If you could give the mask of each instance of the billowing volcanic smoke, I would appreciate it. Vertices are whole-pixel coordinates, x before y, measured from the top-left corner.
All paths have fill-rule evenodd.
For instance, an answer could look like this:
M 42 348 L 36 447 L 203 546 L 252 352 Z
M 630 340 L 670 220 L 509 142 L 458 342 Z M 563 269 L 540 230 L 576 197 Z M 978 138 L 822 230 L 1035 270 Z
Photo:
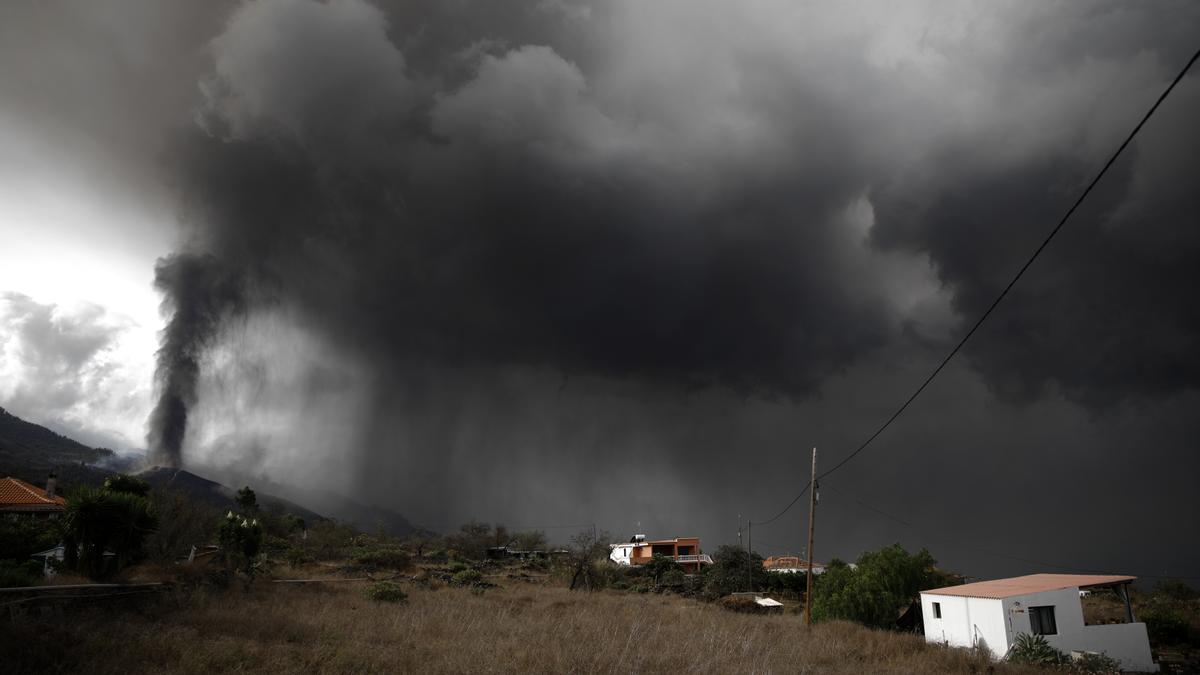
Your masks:
M 241 278 L 224 267 L 213 256 L 179 253 L 159 260 L 156 269 L 155 285 L 164 294 L 163 309 L 172 316 L 161 334 L 161 346 L 157 353 L 156 379 L 159 389 L 159 399 L 150 417 L 147 440 L 152 462 L 162 466 L 179 467 L 182 461 L 181 450 L 186 431 L 189 411 L 196 401 L 196 391 L 203 353 L 216 337 L 223 318 L 244 311 L 244 291 Z

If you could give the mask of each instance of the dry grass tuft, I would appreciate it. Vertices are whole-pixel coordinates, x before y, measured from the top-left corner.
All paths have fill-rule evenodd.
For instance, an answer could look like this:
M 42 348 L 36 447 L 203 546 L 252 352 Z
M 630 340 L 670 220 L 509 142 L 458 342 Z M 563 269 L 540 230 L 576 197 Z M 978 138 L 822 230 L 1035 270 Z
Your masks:
M 260 584 L 248 593 L 236 590 L 195 594 L 180 607 L 165 602 L 140 612 L 85 610 L 45 623 L 19 622 L 0 631 L 0 653 L 15 656 L 14 672 L 195 673 L 219 671 L 360 673 L 383 672 L 465 672 L 612 673 L 677 671 L 693 673 L 770 672 L 857 673 L 1028 673 L 1040 671 L 987 661 L 965 651 L 926 645 L 921 637 L 874 631 L 846 623 L 820 624 L 808 632 L 797 615 L 760 616 L 731 613 L 714 606 L 672 596 L 571 592 L 563 588 L 521 584 L 480 594 L 454 587 L 433 591 L 409 583 L 407 604 L 376 603 L 364 598 L 359 583 L 323 585 Z

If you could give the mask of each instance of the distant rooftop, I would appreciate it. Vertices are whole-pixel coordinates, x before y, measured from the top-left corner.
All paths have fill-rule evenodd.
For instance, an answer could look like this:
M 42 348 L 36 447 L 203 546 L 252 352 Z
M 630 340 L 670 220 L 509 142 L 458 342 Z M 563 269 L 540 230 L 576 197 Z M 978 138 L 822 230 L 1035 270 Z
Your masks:
M 64 498 L 59 496 L 49 497 L 43 489 L 16 478 L 8 477 L 0 479 L 0 511 L 60 511 L 64 509 L 66 503 Z
M 1137 577 L 1118 575 L 1033 574 L 1025 576 L 979 582 L 922 591 L 922 593 L 951 596 L 999 599 L 1028 594 L 1071 588 L 1086 588 L 1132 582 Z

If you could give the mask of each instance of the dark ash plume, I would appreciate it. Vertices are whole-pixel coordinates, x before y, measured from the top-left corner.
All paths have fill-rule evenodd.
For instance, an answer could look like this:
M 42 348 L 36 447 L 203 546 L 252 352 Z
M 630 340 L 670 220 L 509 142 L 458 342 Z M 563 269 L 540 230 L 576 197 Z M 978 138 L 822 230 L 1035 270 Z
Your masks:
M 152 463 L 176 468 L 182 464 L 181 448 L 186 432 L 189 411 L 196 401 L 196 389 L 203 352 L 216 338 L 224 318 L 243 312 L 245 305 L 244 287 L 241 276 L 227 268 L 212 256 L 181 253 L 158 259 L 154 286 L 164 293 L 163 310 L 172 316 L 161 334 L 161 346 L 157 353 L 156 379 L 159 389 L 159 399 L 150 417 L 147 438 Z

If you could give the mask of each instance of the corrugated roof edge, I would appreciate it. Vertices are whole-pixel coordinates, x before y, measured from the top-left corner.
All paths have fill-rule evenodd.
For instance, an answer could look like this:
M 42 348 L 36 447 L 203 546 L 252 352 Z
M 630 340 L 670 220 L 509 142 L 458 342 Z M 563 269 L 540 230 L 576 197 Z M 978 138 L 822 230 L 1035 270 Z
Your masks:
M 1133 582 L 1137 577 L 1122 575 L 1035 574 L 1018 577 L 986 581 L 921 591 L 922 594 L 997 599 L 1070 588 L 1087 588 Z

